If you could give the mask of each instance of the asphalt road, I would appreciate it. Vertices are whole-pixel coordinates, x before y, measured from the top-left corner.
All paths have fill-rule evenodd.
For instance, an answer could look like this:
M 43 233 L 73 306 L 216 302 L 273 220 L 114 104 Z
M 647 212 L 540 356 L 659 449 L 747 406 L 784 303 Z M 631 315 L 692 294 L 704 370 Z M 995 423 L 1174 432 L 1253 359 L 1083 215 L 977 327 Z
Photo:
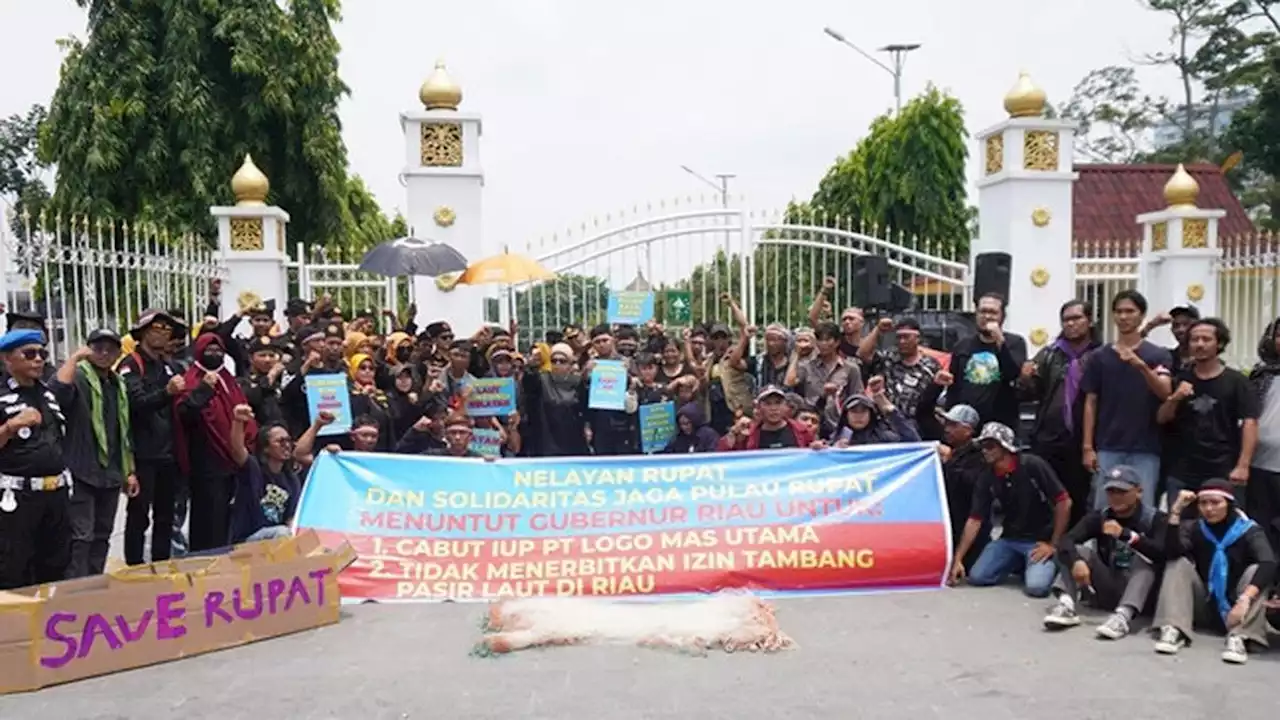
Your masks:
M 1257 655 L 1243 668 L 1220 662 L 1221 639 L 1204 635 L 1174 659 L 1153 654 L 1149 637 L 1135 636 L 1113 643 L 1095 640 L 1088 626 L 1052 636 L 1039 627 L 1046 601 L 1025 599 L 1015 588 L 965 589 L 947 591 L 787 600 L 779 602 L 779 625 L 799 643 L 798 649 L 775 655 L 725 654 L 697 657 L 630 647 L 569 647 L 521 652 L 504 658 L 475 658 L 468 653 L 480 637 L 480 605 L 362 605 L 348 608 L 340 624 L 216 653 L 0 699 L 0 718 L 179 720 L 254 718 L 268 719 L 533 718 L 733 718 L 900 718 L 1063 719 L 1110 718 L 1245 718 L 1274 707 L 1279 656 Z

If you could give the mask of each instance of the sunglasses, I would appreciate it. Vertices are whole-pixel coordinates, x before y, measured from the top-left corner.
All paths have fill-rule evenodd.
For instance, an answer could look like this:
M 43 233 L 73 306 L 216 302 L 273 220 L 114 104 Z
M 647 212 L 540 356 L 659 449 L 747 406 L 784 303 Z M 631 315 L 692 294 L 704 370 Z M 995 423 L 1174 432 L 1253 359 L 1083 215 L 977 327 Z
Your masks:
M 551 359 L 551 363 L 554 365 L 567 365 L 571 363 L 570 359 L 558 356 Z
M 33 361 L 38 358 L 42 360 L 47 360 L 50 354 L 48 350 L 44 348 L 25 348 L 18 353 L 24 359 L 28 361 Z

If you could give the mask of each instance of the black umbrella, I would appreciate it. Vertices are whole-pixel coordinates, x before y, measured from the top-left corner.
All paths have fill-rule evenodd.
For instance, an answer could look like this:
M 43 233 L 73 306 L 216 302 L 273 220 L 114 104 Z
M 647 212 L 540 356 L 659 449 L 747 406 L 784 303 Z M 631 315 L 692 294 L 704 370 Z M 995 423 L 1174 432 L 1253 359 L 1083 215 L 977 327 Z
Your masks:
M 467 259 L 455 249 L 447 244 L 406 237 L 380 244 L 366 253 L 361 262 L 359 269 L 391 277 L 408 276 L 424 276 L 433 277 L 465 270 L 468 265 Z

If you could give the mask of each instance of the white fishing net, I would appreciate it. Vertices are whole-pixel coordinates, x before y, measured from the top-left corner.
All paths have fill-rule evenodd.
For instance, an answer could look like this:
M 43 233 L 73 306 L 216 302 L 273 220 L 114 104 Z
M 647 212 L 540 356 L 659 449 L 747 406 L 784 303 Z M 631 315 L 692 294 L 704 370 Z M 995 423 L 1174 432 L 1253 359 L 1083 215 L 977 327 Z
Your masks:
M 477 650 L 482 654 L 501 654 L 534 647 L 581 644 L 623 644 L 670 649 L 698 654 L 717 649 L 725 651 L 773 652 L 793 648 L 793 640 L 779 630 L 773 607 L 750 594 L 735 592 L 725 592 L 689 601 L 644 602 L 575 598 L 542 598 L 501 601 L 491 605 L 485 625 L 485 638 Z

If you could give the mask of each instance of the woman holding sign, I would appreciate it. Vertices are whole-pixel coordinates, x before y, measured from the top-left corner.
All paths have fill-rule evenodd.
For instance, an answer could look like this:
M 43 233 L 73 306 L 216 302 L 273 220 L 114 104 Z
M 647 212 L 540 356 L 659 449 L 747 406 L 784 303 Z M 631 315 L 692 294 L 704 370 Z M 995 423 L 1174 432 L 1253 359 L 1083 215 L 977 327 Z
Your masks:
M 379 432 L 379 442 L 375 451 L 384 452 L 389 451 L 394 436 L 389 409 L 389 400 L 385 392 L 378 388 L 376 382 L 376 371 L 372 356 L 359 352 L 348 360 L 348 372 L 350 380 L 351 411 L 354 417 L 367 416 L 377 421 Z

